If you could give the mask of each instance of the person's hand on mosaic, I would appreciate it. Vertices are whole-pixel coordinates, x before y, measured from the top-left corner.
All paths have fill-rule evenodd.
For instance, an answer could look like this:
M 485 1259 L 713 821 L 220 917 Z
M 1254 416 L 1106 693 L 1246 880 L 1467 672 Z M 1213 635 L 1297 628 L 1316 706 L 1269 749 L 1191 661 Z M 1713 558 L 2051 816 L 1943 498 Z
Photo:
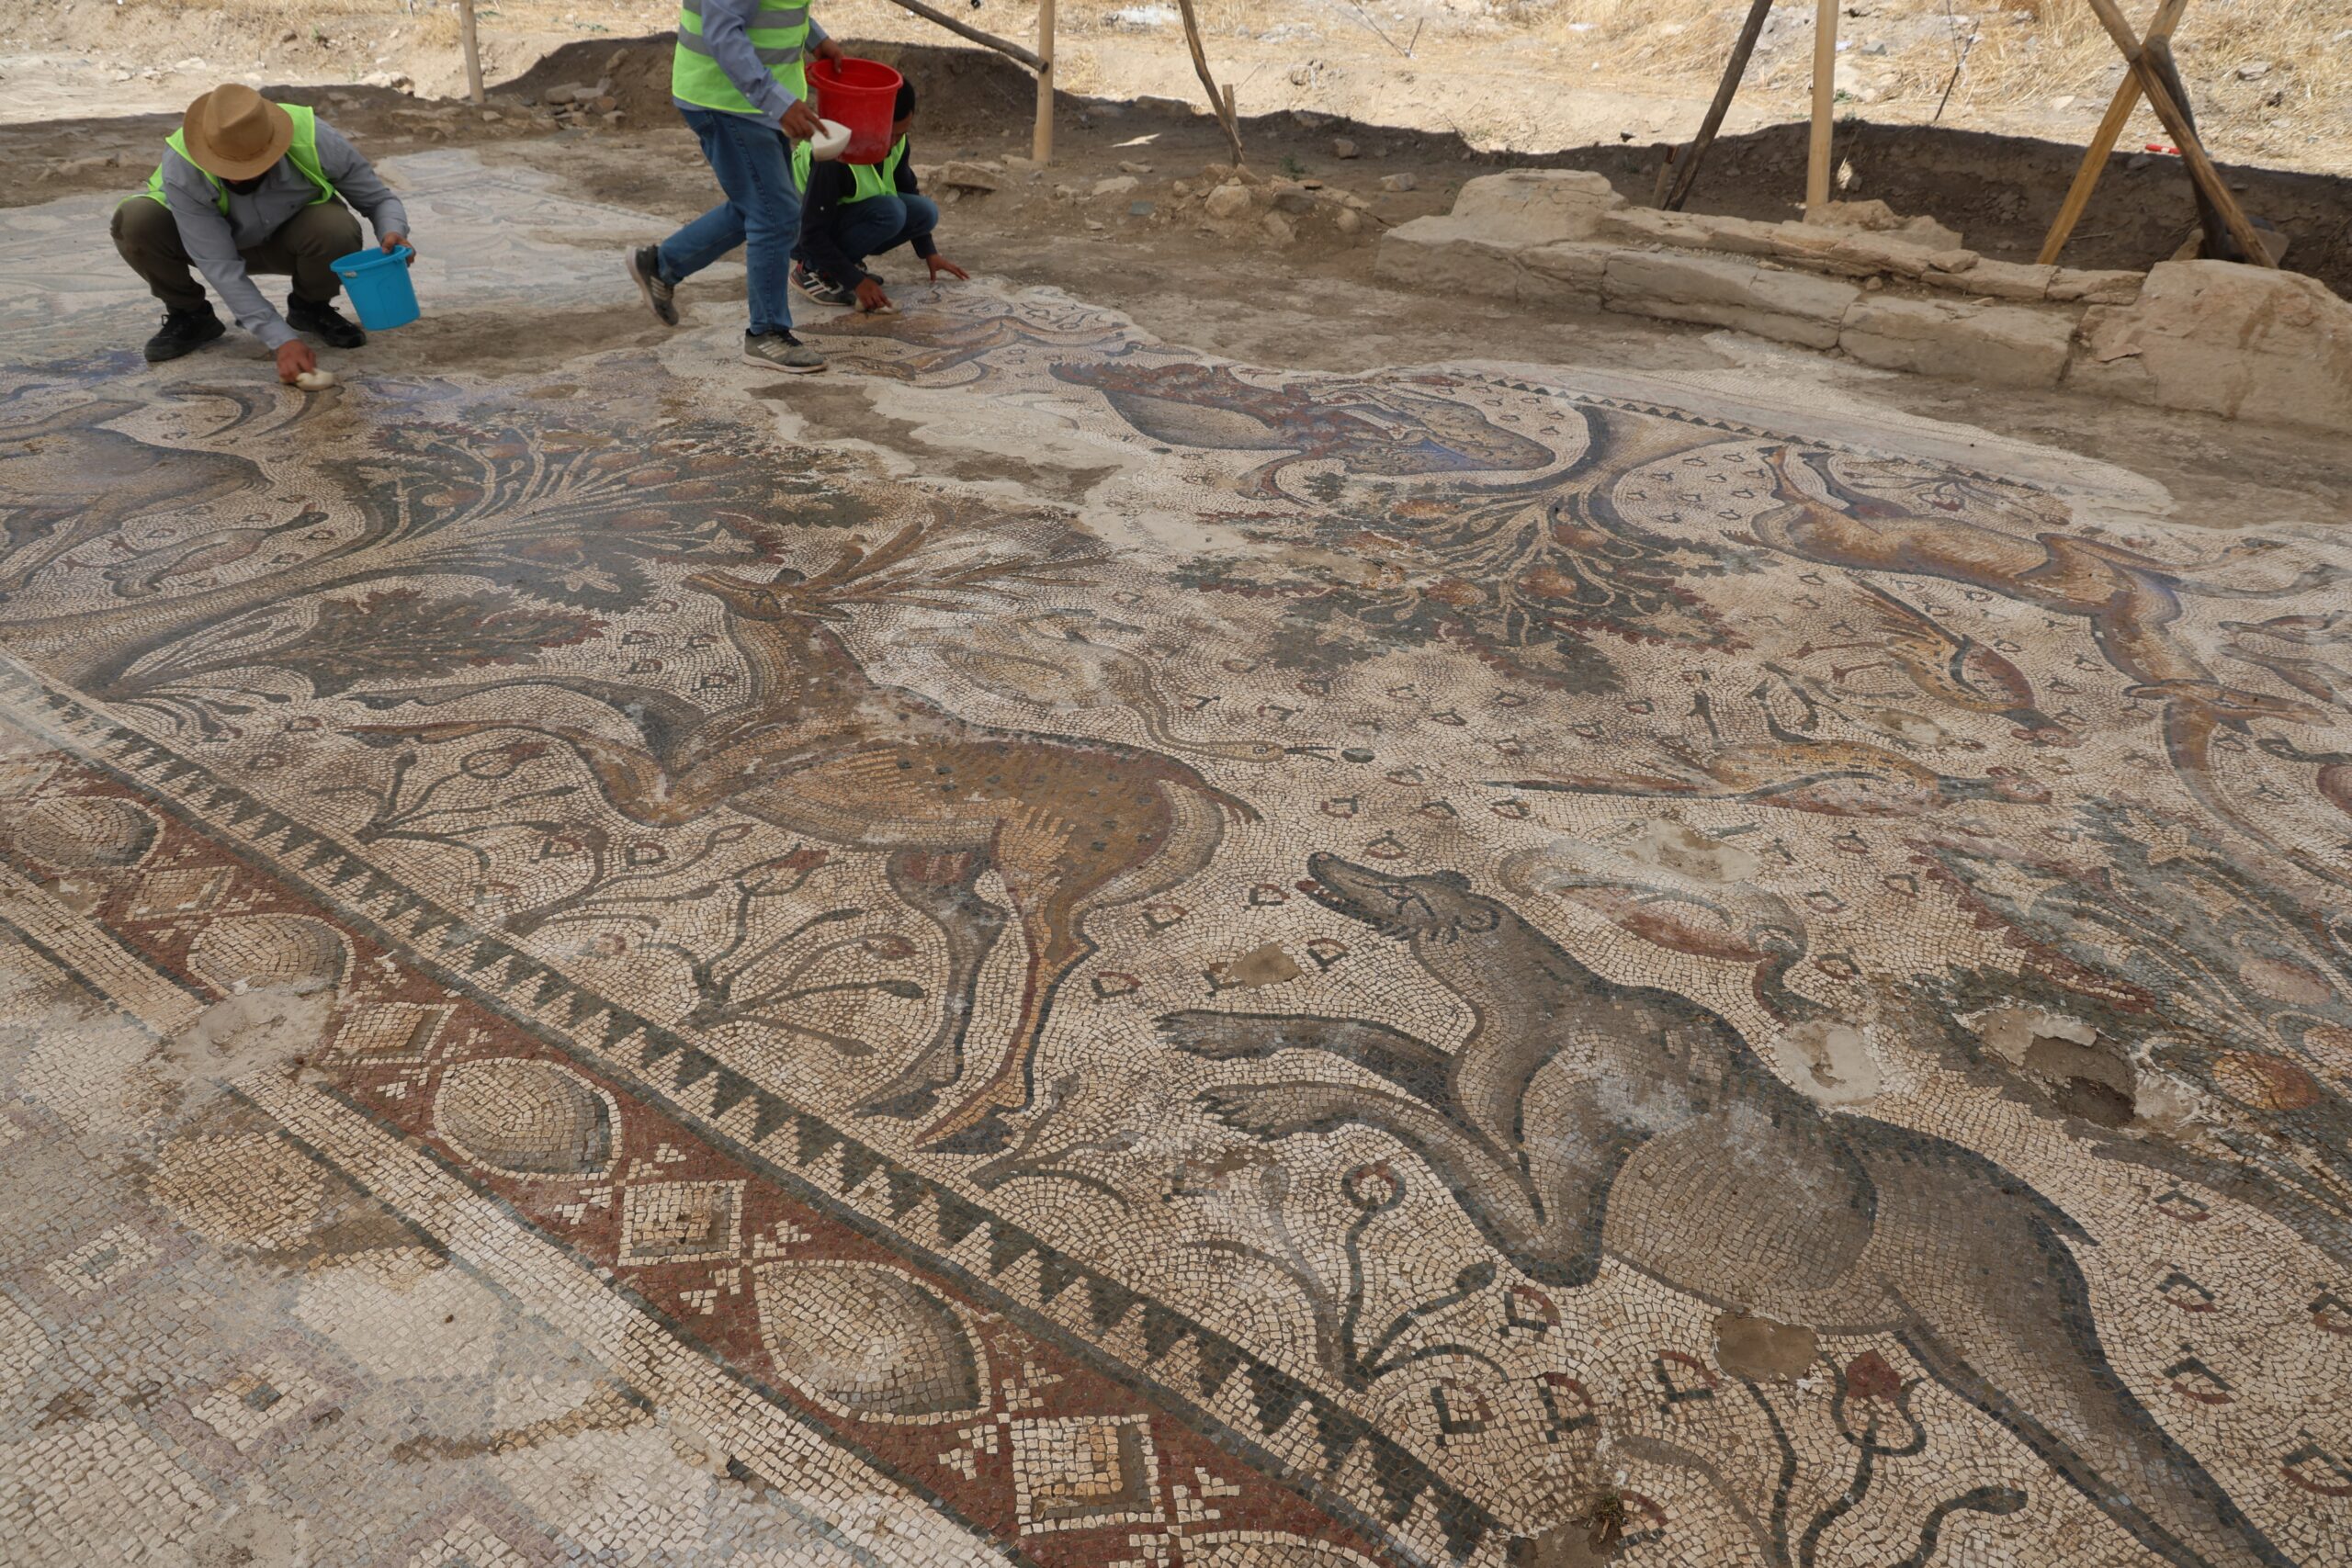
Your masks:
M 964 281 L 969 281 L 969 273 L 943 254 L 935 254 L 926 258 L 931 279 L 935 284 L 944 275 Z
M 812 140 L 821 133 L 821 121 L 814 110 L 805 100 L 794 102 L 781 116 L 782 128 L 788 138 L 797 141 Z
M 403 245 L 409 246 L 412 254 L 407 259 L 408 265 L 413 266 L 416 258 L 413 243 L 407 234 L 397 230 L 381 235 L 379 241 L 379 248 L 388 254 L 395 253 Z
M 318 367 L 315 353 L 309 345 L 299 340 L 292 340 L 279 346 L 274 354 L 279 380 L 286 385 L 295 384 L 299 376 L 315 372 Z
M 859 283 L 856 288 L 857 308 L 861 312 L 873 313 L 896 309 L 877 280 L 869 277 Z

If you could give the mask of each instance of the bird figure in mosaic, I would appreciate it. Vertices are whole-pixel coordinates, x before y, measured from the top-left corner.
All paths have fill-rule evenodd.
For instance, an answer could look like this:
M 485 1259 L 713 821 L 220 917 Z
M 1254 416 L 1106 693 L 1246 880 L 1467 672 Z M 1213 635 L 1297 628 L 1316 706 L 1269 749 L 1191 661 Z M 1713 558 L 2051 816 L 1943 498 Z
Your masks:
M 1793 657 L 1846 649 L 1867 650 L 1882 657 L 1860 663 L 1833 668 L 1832 679 L 1839 682 L 1860 671 L 1890 666 L 1899 671 L 1922 694 L 1963 710 L 1998 716 L 2012 724 L 2012 736 L 2036 745 L 2078 745 L 2081 737 L 2039 710 L 2030 681 L 2011 660 L 1971 636 L 1941 625 L 1928 615 L 1872 584 L 1859 583 L 1874 636 L 1854 641 L 1810 643 L 1796 649 Z
M 1824 1337 L 1891 1337 L 1942 1386 L 1995 1420 L 2148 1551 L 2175 1568 L 2291 1568 L 2288 1560 L 2146 1407 L 2108 1361 L 2076 1251 L 2098 1245 L 2085 1228 L 2011 1172 L 1942 1137 L 1823 1108 L 1782 1081 L 1724 1018 L 1673 990 L 1609 979 L 1456 871 L 1413 874 L 1317 853 L 1301 886 L 1319 906 L 1394 942 L 1472 1013 L 1471 1032 L 1451 1050 L 1371 1019 L 1193 1010 L 1162 1017 L 1161 1036 L 1177 1050 L 1212 1061 L 1261 1063 L 1304 1052 L 1343 1060 L 1351 1074 L 1279 1069 L 1202 1092 L 1211 1116 L 1261 1144 L 1360 1128 L 1388 1135 L 1429 1168 L 1486 1240 L 1538 1286 L 1573 1290 L 1596 1280 L 1606 1260 L 1715 1307 L 1811 1325 Z

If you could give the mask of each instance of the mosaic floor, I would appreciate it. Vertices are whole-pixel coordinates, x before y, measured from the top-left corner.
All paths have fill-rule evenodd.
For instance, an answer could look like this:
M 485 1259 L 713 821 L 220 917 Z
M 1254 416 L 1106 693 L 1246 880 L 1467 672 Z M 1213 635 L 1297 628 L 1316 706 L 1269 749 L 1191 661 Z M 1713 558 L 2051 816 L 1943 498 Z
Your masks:
M 153 373 L 130 353 L 148 319 L 127 278 L 76 270 L 103 202 L 12 212 L 0 254 L 0 1559 L 11 1563 L 1024 1563 L 1045 1568 L 1347 1568 L 1464 1564 L 2352 1565 L 2352 540 L 2313 525 L 2199 531 L 2134 476 L 1743 374 L 1649 380 L 1482 362 L 1346 378 L 1204 361 L 1064 296 L 975 286 L 822 336 L 840 374 L 778 386 L 730 363 L 731 309 L 531 375 L 428 374 L 390 337 L 344 388 L 300 396 L 226 347 Z M 612 302 L 634 219 L 445 154 L 400 164 L 442 314 Z M 810 443 L 795 400 L 870 395 L 876 441 Z

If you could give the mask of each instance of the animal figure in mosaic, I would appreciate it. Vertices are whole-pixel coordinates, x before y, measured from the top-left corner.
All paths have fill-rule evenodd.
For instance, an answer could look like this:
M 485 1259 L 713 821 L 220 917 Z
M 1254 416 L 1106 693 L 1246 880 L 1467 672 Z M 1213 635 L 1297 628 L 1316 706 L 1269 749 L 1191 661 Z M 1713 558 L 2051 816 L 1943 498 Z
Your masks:
M 2211 775 L 2215 739 L 2225 733 L 2245 735 L 2257 719 L 2312 724 L 2328 716 L 2309 703 L 2221 682 L 2177 633 L 2185 596 L 2247 600 L 2289 597 L 2342 581 L 2352 570 L 2323 562 L 2273 586 L 2240 586 L 2211 581 L 2212 574 L 2261 559 L 2279 547 L 2260 538 L 2232 544 L 2206 561 L 2171 564 L 2114 542 L 2048 529 L 2025 537 L 1955 515 L 1917 513 L 1840 483 L 1825 455 L 1782 446 L 1767 455 L 1777 505 L 1754 519 L 1752 536 L 1769 547 L 1815 563 L 1860 572 L 1894 572 L 1942 579 L 2085 622 L 2104 658 L 2134 683 L 2130 695 L 2159 704 L 2168 755 L 2182 783 L 2204 807 L 2250 838 L 2333 882 L 2347 880 L 2301 846 L 2283 842 L 2217 788 Z
M 1296 463 L 1337 460 L 1351 474 L 1396 477 L 1488 471 L 1533 471 L 1553 464 L 1556 454 L 1542 443 L 1502 428 L 1475 410 L 1451 400 L 1366 382 L 1304 380 L 1269 388 L 1245 381 L 1229 367 L 1186 363 L 1158 365 L 1071 361 L 1053 366 L 1056 378 L 1098 390 L 1131 426 L 1151 439 L 1182 447 L 1285 453 L 1241 478 L 1245 492 L 1271 499 L 1283 498 L 1279 477 Z
M 1659 746 L 1673 765 L 1672 772 L 1640 773 L 1615 771 L 1489 782 L 1493 786 L 1516 790 L 1668 798 L 1732 800 L 1831 816 L 1879 818 L 1917 817 L 1964 802 L 2042 805 L 2052 798 L 2045 785 L 2008 768 L 1992 767 L 1984 777 L 1950 776 L 1884 747 L 1859 740 L 1815 738 L 1785 726 L 1765 697 L 1766 686 L 1756 690 L 1770 739 L 1707 750 L 1662 740 Z
M 1842 684 L 1853 674 L 1888 666 L 1900 671 L 1922 694 L 1967 711 L 1996 715 L 2010 722 L 2014 738 L 2041 745 L 2075 745 L 2081 737 L 2039 711 L 2030 681 L 2013 662 L 1975 638 L 1944 626 L 1924 613 L 1874 585 L 1861 583 L 1873 636 L 1853 641 L 1808 644 L 1796 649 L 1793 658 L 1844 649 L 1862 649 L 1880 657 L 1832 669 L 1832 679 Z
M 1075 558 L 930 568 L 909 564 L 925 536 L 917 523 L 869 552 L 854 546 L 813 575 L 787 567 L 765 583 L 711 570 L 684 580 L 728 606 L 728 631 L 746 667 L 745 696 L 713 713 L 665 693 L 599 681 L 591 694 L 633 717 L 644 743 L 621 744 L 582 727 L 507 716 L 360 727 L 361 734 L 443 741 L 514 729 L 557 739 L 580 755 L 614 808 L 637 823 L 680 826 L 722 806 L 833 845 L 887 851 L 889 885 L 943 932 L 949 966 L 945 1003 L 934 1033 L 865 1110 L 891 1118 L 931 1117 L 922 1136 L 951 1152 L 994 1153 L 1010 1139 L 1003 1117 L 1029 1104 L 1034 1057 L 1059 985 L 1094 949 L 1083 928 L 1094 909 L 1154 896 L 1206 868 L 1228 822 L 1256 821 L 1256 811 L 1183 762 L 1152 750 L 971 724 L 912 691 L 875 682 L 837 629 L 859 603 L 950 603 L 938 595 L 1084 563 Z M 981 968 L 1009 920 L 975 886 L 991 869 L 1004 885 L 1027 959 L 1014 1023 L 1001 1060 L 967 1088 L 967 1037 Z M 580 684 L 555 674 L 438 691 L 437 701 L 502 687 Z M 949 1109 L 933 1115 L 950 1089 L 960 1089 Z
M 837 317 L 818 329 L 827 338 L 852 342 L 860 372 L 904 381 L 936 380 L 949 372 L 974 367 L 972 378 L 954 383 L 967 386 L 987 381 L 997 372 L 989 358 L 1000 352 L 1040 347 L 1062 355 L 1092 358 L 1123 356 L 1135 349 L 1116 325 L 1094 317 L 1065 328 L 1001 312 L 976 320 L 941 310 L 915 310 L 897 318 L 852 314 Z
M 1804 918 L 1775 893 L 1739 881 L 1698 875 L 1571 837 L 1507 855 L 1497 870 L 1503 886 L 1521 897 L 1555 897 L 1600 915 L 1632 936 L 1679 953 L 1751 967 L 1751 987 L 1760 1008 L 1784 1023 L 1813 1020 L 1826 1012 L 1820 1004 L 1788 987 L 1788 978 L 1811 950 Z
M 2109 1367 L 2072 1247 L 2096 1245 L 2070 1218 L 2008 1173 L 1958 1144 L 1857 1117 L 1833 1115 L 1781 1082 L 1723 1017 L 1673 991 L 1609 981 L 1457 872 L 1405 874 L 1316 854 L 1302 886 L 1321 906 L 1407 945 L 1415 961 L 1473 1011 L 1474 1028 L 1453 1052 L 1366 1020 L 1191 1011 L 1162 1019 L 1163 1036 L 1183 1052 L 1217 1061 L 1262 1060 L 1294 1049 L 1338 1056 L 1363 1076 L 1294 1076 L 1208 1089 L 1203 1102 L 1223 1122 L 1265 1143 L 1358 1124 L 1395 1137 L 1438 1175 L 1481 1233 L 1533 1281 L 1571 1289 L 1593 1281 L 1605 1256 L 1723 1310 L 1758 1314 L 1837 1336 L 1893 1335 L 1940 1383 L 1998 1421 L 2156 1556 L 2178 1568 L 2288 1568 L 2289 1560 L 2241 1513 L 2195 1458 L 2173 1440 Z
M 2315 701 L 2343 709 L 2352 708 L 2352 611 L 2340 610 L 2319 615 L 2277 616 L 2261 622 L 2223 622 L 2222 629 L 2227 634 L 2232 656 L 2272 673 Z
M 1141 655 L 1086 635 L 1084 613 L 1049 613 L 1005 622 L 983 622 L 958 628 L 958 641 L 933 645 L 933 651 L 960 675 L 996 695 L 1049 711 L 1100 709 L 1131 714 L 1154 747 L 1170 752 L 1257 763 L 1275 762 L 1289 755 L 1328 755 L 1329 748 L 1241 739 L 1203 739 L 1181 732 L 1171 705 L 1151 664 Z
M 127 399 L 98 399 L 0 426 L 0 603 L 20 592 L 48 566 L 84 544 L 116 534 L 139 519 L 208 506 L 262 486 L 263 473 L 254 462 L 234 455 L 158 446 L 107 426 L 108 423 L 145 406 Z

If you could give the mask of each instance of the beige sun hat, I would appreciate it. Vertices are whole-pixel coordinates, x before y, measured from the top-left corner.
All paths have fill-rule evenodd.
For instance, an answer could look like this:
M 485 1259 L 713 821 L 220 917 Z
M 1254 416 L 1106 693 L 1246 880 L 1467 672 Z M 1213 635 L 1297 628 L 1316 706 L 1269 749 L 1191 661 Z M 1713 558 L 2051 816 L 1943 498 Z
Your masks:
M 195 100 L 188 107 L 183 120 L 183 141 L 187 156 L 201 169 L 221 180 L 246 180 L 264 175 L 287 153 L 293 137 L 293 120 L 286 110 L 268 101 L 249 86 L 233 84 L 220 86 Z

